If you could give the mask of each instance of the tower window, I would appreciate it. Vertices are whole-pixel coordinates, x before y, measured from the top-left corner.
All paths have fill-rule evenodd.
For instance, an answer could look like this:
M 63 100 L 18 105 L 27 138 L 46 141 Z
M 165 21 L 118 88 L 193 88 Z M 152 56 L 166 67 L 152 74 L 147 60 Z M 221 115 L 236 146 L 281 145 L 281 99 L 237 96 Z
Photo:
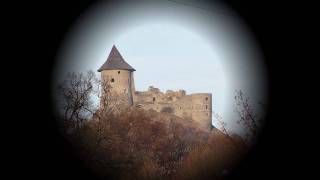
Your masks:
M 155 101 L 155 97 L 153 97 L 153 103 Z
M 205 100 L 208 101 L 208 97 L 206 97 Z
M 206 104 L 206 109 L 208 109 L 208 106 Z
M 114 82 L 114 78 L 113 79 L 112 77 L 111 82 Z
M 120 74 L 120 71 L 118 71 L 118 74 Z

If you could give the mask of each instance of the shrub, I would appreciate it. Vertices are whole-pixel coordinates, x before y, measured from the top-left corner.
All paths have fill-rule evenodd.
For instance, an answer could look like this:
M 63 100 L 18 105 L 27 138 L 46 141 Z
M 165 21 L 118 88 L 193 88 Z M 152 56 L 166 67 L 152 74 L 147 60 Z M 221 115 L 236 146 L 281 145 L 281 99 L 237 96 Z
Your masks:
M 103 178 L 107 177 L 117 179 L 189 179 L 213 177 L 219 178 L 223 170 L 232 167 L 232 159 L 238 154 L 238 150 L 234 148 L 234 144 L 223 134 L 216 129 L 210 132 L 199 129 L 197 124 L 193 122 L 186 122 L 185 120 L 169 114 L 165 115 L 152 111 L 146 111 L 130 108 L 127 112 L 120 115 L 107 115 L 109 116 L 98 115 L 94 118 L 86 122 L 79 131 L 74 131 L 70 137 L 77 147 L 81 158 L 87 163 L 90 168 Z

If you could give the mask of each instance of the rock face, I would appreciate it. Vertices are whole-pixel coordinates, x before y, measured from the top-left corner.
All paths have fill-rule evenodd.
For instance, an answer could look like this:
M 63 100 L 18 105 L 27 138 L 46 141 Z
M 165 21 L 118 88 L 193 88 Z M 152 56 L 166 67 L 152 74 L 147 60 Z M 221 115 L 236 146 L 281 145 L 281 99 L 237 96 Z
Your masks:
M 212 93 L 197 93 L 186 95 L 186 91 L 182 90 L 176 91 L 169 90 L 165 93 L 162 92 L 157 88 L 150 86 L 148 90 L 144 92 L 136 91 L 135 90 L 133 72 L 135 71 L 122 57 L 114 45 L 107 60 L 98 71 L 101 72 L 101 79 L 110 82 L 112 92 L 119 95 L 123 96 L 129 106 L 137 106 L 145 110 L 149 110 L 152 109 L 158 112 L 169 113 L 183 118 L 189 120 L 193 120 L 198 122 L 202 128 L 211 129 L 212 113 Z

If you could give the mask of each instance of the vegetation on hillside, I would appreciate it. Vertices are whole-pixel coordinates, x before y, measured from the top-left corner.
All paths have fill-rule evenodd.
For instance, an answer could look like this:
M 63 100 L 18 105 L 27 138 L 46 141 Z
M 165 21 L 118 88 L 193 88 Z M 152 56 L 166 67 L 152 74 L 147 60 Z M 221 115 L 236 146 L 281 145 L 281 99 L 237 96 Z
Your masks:
M 90 168 L 100 177 L 104 178 L 123 179 L 209 179 L 207 178 L 222 179 L 246 152 L 248 148 L 246 144 L 240 137 L 232 135 L 225 130 L 225 124 L 222 123 L 222 132 L 217 129 L 211 131 L 200 129 L 196 121 L 186 120 L 166 112 L 159 113 L 152 110 L 146 111 L 133 107 L 125 107 L 120 96 L 111 97 L 110 91 L 111 87 L 107 81 L 104 82 L 96 78 L 93 72 L 89 72 L 85 75 L 72 73 L 66 79 L 59 87 L 58 104 L 57 103 L 59 119 L 62 123 L 67 137 L 75 146 L 80 157 L 85 163 Z M 240 122 L 249 123 L 255 120 L 247 115 L 245 109 L 242 111 L 243 117 Z M 91 101 L 93 95 L 99 96 L 100 102 L 99 106 L 95 106 Z M 221 117 L 218 121 L 222 122 Z
M 240 140 L 236 141 L 232 141 L 225 135 L 218 130 L 214 130 L 209 132 L 199 129 L 197 124 L 193 122 L 189 122 L 172 115 L 163 115 L 154 111 L 146 111 L 130 108 L 126 112 L 117 116 L 98 114 L 91 120 L 86 122 L 78 129 L 74 129 L 68 136 L 72 142 L 75 142 L 76 148 L 79 152 L 82 159 L 87 164 L 101 177 L 112 177 L 115 179 L 205 179 L 209 177 L 221 178 L 225 170 L 230 170 L 241 154 L 245 153 L 245 145 Z

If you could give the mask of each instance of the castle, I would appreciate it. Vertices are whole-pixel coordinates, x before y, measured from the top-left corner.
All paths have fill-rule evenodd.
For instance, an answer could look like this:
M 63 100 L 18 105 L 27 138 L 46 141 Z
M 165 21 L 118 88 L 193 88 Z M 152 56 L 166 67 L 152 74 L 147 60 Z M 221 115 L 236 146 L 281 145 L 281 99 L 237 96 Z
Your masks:
M 113 46 L 107 60 L 98 70 L 101 74 L 101 79 L 110 82 L 112 92 L 123 95 L 127 104 L 130 106 L 135 106 L 147 110 L 152 109 L 158 112 L 166 113 L 170 113 L 188 120 L 198 121 L 202 128 L 207 129 L 211 129 L 212 127 L 211 123 L 212 115 L 212 93 L 196 93 L 187 95 L 184 90 L 175 91 L 169 90 L 164 93 L 157 88 L 150 86 L 148 90 L 143 92 L 135 90 L 134 79 L 134 74 L 135 69 L 128 64 L 123 58 L 115 46 Z

